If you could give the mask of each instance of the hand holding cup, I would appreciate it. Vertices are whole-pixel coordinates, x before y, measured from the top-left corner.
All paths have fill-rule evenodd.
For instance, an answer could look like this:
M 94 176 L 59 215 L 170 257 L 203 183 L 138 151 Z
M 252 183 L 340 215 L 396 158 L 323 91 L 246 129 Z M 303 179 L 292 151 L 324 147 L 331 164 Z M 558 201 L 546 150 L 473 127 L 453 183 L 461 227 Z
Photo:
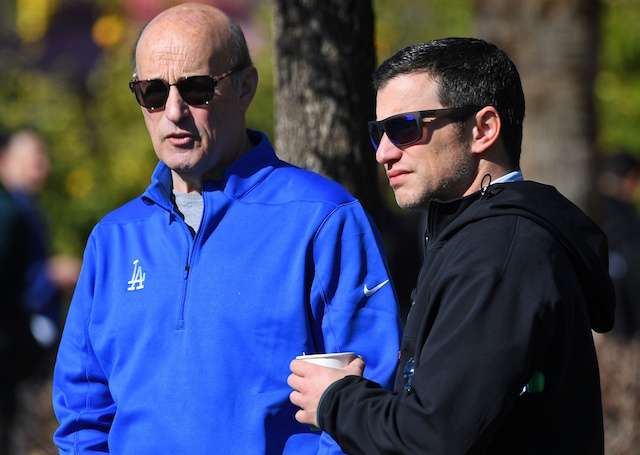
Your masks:
M 317 408 L 323 393 L 330 385 L 348 375 L 363 375 L 365 364 L 363 360 L 352 352 L 344 353 L 319 354 L 298 356 L 290 365 L 292 373 L 289 377 L 287 382 L 290 387 L 294 389 L 290 396 L 290 401 L 301 409 L 296 413 L 295 417 L 299 422 L 311 425 L 313 429 L 317 429 Z

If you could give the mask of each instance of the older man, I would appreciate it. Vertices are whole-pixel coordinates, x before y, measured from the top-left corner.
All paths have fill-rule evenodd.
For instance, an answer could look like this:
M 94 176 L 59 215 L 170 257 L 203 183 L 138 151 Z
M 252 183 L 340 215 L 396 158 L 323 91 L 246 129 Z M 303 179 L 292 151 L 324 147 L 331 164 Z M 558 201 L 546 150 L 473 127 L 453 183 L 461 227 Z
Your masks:
M 232 454 L 332 453 L 341 451 L 329 436 L 295 421 L 295 407 L 289 403 L 286 380 L 290 358 L 303 354 L 356 350 L 370 358 L 368 376 L 389 386 L 396 367 L 401 327 L 394 293 L 378 233 L 359 203 L 336 183 L 278 160 L 266 136 L 245 128 L 245 115 L 254 95 L 258 80 L 240 27 L 218 9 L 201 4 L 183 4 L 163 12 L 144 28 L 136 47 L 133 79 L 129 85 L 140 105 L 159 163 L 145 194 L 106 216 L 95 228 L 87 244 L 81 276 L 71 304 L 58 355 L 54 381 L 54 406 L 60 425 L 54 437 L 61 451 L 172 454 Z

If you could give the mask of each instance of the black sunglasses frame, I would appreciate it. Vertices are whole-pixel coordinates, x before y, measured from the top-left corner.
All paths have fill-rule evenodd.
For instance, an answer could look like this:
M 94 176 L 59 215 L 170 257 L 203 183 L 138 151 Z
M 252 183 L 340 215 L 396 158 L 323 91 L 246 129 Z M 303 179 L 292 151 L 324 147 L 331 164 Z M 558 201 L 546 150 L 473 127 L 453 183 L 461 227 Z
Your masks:
M 239 67 L 230 70 L 220 75 L 213 76 L 209 75 L 195 76 L 189 76 L 181 78 L 175 83 L 171 84 L 163 79 L 154 79 L 140 80 L 136 75 L 129 83 L 129 87 L 131 91 L 135 96 L 138 103 L 143 107 L 152 111 L 157 109 L 164 108 L 168 99 L 171 86 L 176 86 L 183 100 L 191 106 L 197 106 L 208 105 L 215 95 L 215 89 L 220 81 L 226 77 L 238 71 L 245 69 L 247 67 Z M 146 99 L 146 92 L 143 88 L 148 89 L 151 84 L 156 84 L 161 83 L 166 90 L 163 94 L 163 98 L 156 103 L 149 103 Z M 209 86 L 203 85 L 199 91 L 206 94 L 205 97 L 199 97 L 195 99 L 189 89 L 188 84 L 205 81 L 210 84 Z M 163 92 L 154 91 L 155 95 Z
M 372 121 L 368 122 L 368 129 L 370 138 L 375 150 L 377 150 L 384 134 L 386 134 L 390 141 L 397 146 L 407 146 L 419 141 L 423 136 L 424 118 L 451 118 L 460 119 L 477 112 L 482 108 L 471 106 L 439 109 L 416 111 L 402 113 L 391 116 L 379 121 Z M 407 141 L 401 141 L 397 140 L 396 135 L 397 131 L 394 132 L 393 127 L 389 127 L 390 122 L 399 121 L 403 121 L 416 127 L 417 136 Z

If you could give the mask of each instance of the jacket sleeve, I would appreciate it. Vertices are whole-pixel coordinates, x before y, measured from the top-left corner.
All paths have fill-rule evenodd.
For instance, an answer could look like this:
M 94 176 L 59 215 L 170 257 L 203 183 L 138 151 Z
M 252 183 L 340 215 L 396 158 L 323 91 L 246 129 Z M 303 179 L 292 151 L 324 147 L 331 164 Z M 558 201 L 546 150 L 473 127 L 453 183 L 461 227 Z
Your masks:
M 389 389 L 392 387 L 397 365 L 402 326 L 399 316 L 396 296 L 387 265 L 381 238 L 375 226 L 358 202 L 354 202 L 339 207 L 327 218 L 317 233 L 313 248 L 315 271 L 311 292 L 312 326 L 319 327 L 322 332 L 314 335 L 317 352 L 345 352 L 352 351 L 363 357 L 366 363 L 365 376 Z M 324 433 L 322 444 L 335 444 Z
M 107 438 L 115 411 L 115 405 L 109 391 L 108 381 L 92 350 L 88 330 L 92 307 L 96 260 L 95 245 L 90 237 L 85 251 L 82 270 L 68 313 L 55 365 L 53 384 L 53 407 L 60 426 L 54 434 L 54 440 L 61 453 L 77 453 L 88 454 L 109 452 Z
M 430 333 L 423 341 L 420 334 L 421 351 L 412 380 L 412 390 L 392 392 L 381 389 L 376 383 L 355 377 L 348 377 L 332 385 L 323 397 L 318 412 L 319 426 L 337 440 L 345 452 L 354 454 L 483 453 L 500 423 L 519 397 L 519 393 L 533 373 L 531 365 L 539 363 L 552 338 L 553 317 L 539 301 L 529 300 L 533 294 L 542 292 L 533 279 L 527 286 L 531 292 L 504 283 L 500 276 L 489 270 L 460 270 L 447 276 L 445 285 L 430 288 L 432 302 L 438 302 L 439 308 L 422 322 L 422 329 Z M 555 296 L 549 295 L 550 303 Z

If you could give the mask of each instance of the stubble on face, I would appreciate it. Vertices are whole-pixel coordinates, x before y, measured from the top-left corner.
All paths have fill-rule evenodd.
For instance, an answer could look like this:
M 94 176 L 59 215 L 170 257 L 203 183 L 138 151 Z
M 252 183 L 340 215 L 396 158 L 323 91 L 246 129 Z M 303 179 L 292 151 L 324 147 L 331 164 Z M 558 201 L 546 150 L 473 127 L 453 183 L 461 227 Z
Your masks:
M 380 146 L 379 155 L 389 177 L 396 201 L 401 208 L 411 210 L 425 210 L 432 199 L 449 200 L 462 196 L 473 180 L 477 165 L 470 152 L 470 143 L 468 126 L 459 126 L 454 119 L 441 118 L 426 121 L 422 138 L 416 143 L 406 146 L 396 147 L 385 138 L 385 144 Z M 384 118 L 404 112 L 443 108 L 438 97 L 439 83 L 424 72 L 402 75 L 390 80 L 378 91 L 377 118 Z
M 414 186 L 413 190 L 405 188 L 394 191 L 398 206 L 403 209 L 417 211 L 426 210 L 430 200 L 437 200 L 445 201 L 455 199 L 462 196 L 468 187 L 468 182 L 473 180 L 475 173 L 475 168 L 473 163 L 465 156 L 452 150 L 446 172 L 442 172 L 440 178 L 429 178 L 434 174 L 420 174 L 415 177 L 422 180 Z

